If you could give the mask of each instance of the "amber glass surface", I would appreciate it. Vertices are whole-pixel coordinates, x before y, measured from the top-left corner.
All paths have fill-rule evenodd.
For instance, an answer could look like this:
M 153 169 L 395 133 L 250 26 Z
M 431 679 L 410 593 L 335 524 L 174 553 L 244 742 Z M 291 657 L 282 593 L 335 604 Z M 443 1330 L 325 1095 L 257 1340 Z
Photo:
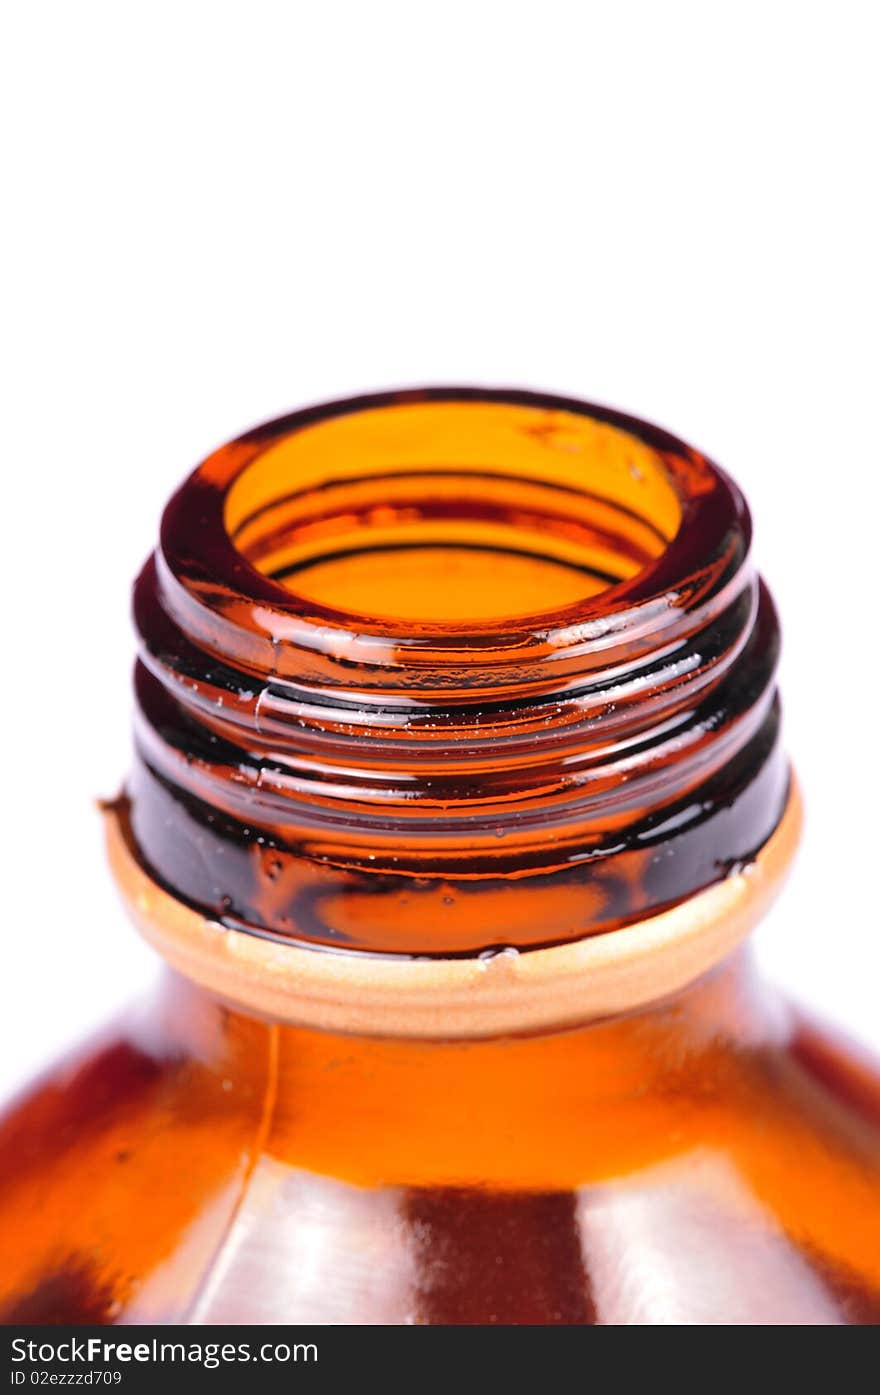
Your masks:
M 738 958 L 663 1005 L 612 1021 L 531 1038 L 449 1043 L 346 1037 L 265 1023 L 228 1011 L 180 980 L 169 979 L 156 1002 L 70 1059 L 7 1115 L 2 1127 L 2 1317 L 9 1321 L 98 1321 L 554 1324 L 705 1323 L 875 1324 L 880 1318 L 880 1090 L 865 1065 L 757 987 L 744 960 Z
M 332 403 L 271 424 L 216 452 L 190 477 L 165 511 L 159 548 L 139 578 L 136 758 L 121 810 L 136 855 L 171 892 L 211 916 L 264 935 L 362 952 L 447 956 L 559 943 L 622 925 L 689 895 L 750 860 L 777 824 L 788 792 L 775 683 L 779 631 L 771 600 L 751 567 L 749 512 L 736 486 L 705 458 L 654 427 L 586 404 L 525 394 L 449 389 Z
M 129 780 L 108 810 L 132 913 L 165 915 L 163 951 L 189 978 L 167 969 L 155 996 L 27 1090 L 0 1121 L 0 1317 L 7 1322 L 271 1322 L 479 1324 L 868 1324 L 880 1318 L 880 1077 L 872 1064 L 794 1011 L 755 978 L 747 950 L 708 926 L 718 951 L 670 997 L 655 991 L 650 964 L 706 931 L 705 904 L 738 906 L 775 863 L 794 803 L 779 731 L 776 612 L 751 564 L 749 512 L 735 484 L 706 458 L 660 430 L 603 408 L 525 393 L 440 388 L 323 405 L 258 429 L 205 460 L 167 506 L 158 547 L 136 583 L 135 757 Z M 592 1020 L 490 1035 L 476 994 L 457 1015 L 402 1029 L 403 1012 L 342 1034 L 314 1015 L 308 993 L 268 994 L 284 963 L 330 966 L 335 1011 L 382 971 L 463 997 L 463 971 L 515 1005 L 528 966 L 568 963 L 596 947 L 616 1004 L 590 996 Z M 227 985 L 246 960 L 260 971 L 221 1001 L 197 982 Z M 628 950 L 610 962 L 605 947 L 636 944 L 638 993 L 628 998 Z M 225 975 L 198 978 L 214 955 Z

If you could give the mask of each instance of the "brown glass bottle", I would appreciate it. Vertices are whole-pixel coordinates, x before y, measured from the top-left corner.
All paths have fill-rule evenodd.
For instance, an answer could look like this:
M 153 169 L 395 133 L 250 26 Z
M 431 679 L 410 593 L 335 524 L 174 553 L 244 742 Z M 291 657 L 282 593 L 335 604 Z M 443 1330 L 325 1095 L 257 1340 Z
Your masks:
M 736 486 L 705 458 L 661 431 L 602 408 L 525 393 L 443 388 L 324 405 L 258 429 L 208 458 L 167 506 L 159 548 L 138 579 L 135 760 L 123 794 L 106 812 L 110 858 L 129 912 L 169 964 L 158 995 L 27 1092 L 2 1121 L 2 1316 L 6 1322 L 658 1323 L 871 1324 L 880 1316 L 880 1091 L 877 1073 L 756 980 L 744 938 L 779 886 L 797 839 L 799 800 L 779 738 L 776 613 L 749 560 L 749 512 Z

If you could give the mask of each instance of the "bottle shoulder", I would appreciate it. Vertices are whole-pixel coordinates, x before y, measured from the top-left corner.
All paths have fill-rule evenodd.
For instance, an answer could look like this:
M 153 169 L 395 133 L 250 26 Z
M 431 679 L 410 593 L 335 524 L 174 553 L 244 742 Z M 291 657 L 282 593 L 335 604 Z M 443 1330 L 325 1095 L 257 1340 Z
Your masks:
M 450 1089 L 451 1058 L 433 1060 L 425 1044 L 389 1063 L 387 1044 L 317 1041 L 314 1034 L 284 1043 L 272 1069 L 267 1025 L 250 1041 L 247 1058 L 186 1049 L 179 1042 L 117 1024 L 61 1063 L 12 1105 L 0 1124 L 0 1225 L 4 1240 L 2 1311 L 7 1321 L 463 1321 L 481 1321 L 499 1307 L 512 1322 L 863 1322 L 880 1320 L 880 1076 L 861 1054 L 809 1019 L 797 1015 L 786 1040 L 737 1050 L 720 1039 L 655 1075 L 651 1063 L 612 1098 L 584 1082 L 575 1037 L 559 1034 L 542 1085 L 528 1076 L 528 1044 L 507 1043 L 494 1100 Z M 324 1277 L 299 1289 L 295 1312 L 281 1309 L 319 1227 Z M 491 1268 L 500 1252 L 505 1284 Z M 465 1061 L 470 1048 L 457 1042 L 456 1060 Z

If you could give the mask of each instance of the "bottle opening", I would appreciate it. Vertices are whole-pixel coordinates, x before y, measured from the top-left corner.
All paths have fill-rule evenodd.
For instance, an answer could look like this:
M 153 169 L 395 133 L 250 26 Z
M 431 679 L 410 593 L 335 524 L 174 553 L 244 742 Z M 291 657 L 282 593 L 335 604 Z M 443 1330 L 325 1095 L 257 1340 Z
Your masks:
M 502 623 L 570 609 L 633 577 L 662 555 L 680 525 L 679 499 L 658 454 L 629 433 L 586 417 L 522 404 L 475 401 L 429 401 L 374 409 L 319 422 L 283 438 L 247 467 L 232 485 L 225 504 L 224 523 L 234 546 L 250 565 L 301 600 L 304 611 L 316 607 L 357 617 L 453 629 L 473 622 Z

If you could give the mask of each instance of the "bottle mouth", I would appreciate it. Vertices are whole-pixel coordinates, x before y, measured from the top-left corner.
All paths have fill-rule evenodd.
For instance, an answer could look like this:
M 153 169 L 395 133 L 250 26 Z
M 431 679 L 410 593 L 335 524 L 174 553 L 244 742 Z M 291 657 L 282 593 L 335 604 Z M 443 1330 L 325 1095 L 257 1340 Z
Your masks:
M 745 500 L 723 472 L 673 437 L 633 418 L 575 401 L 513 391 L 432 389 L 356 398 L 300 412 L 260 428 L 216 452 L 187 481 L 166 510 L 161 539 L 162 587 L 170 613 L 208 653 L 247 671 L 316 686 L 465 704 L 569 686 L 680 638 L 740 572 L 749 548 L 750 522 Z
M 160 881 L 193 905 L 255 933 L 371 952 L 471 954 L 501 942 L 528 949 L 611 928 L 698 890 L 749 858 L 769 837 L 784 808 L 788 774 L 779 754 L 775 671 L 779 634 L 772 602 L 751 567 L 749 510 L 733 482 L 706 458 L 655 427 L 601 407 L 524 392 L 442 388 L 384 394 L 323 405 L 263 426 L 214 453 L 186 481 L 165 511 L 159 547 L 137 582 L 134 608 L 142 645 L 137 672 L 136 764 L 129 786 L 132 840 Z M 515 879 L 545 893 L 535 903 L 503 895 Z M 478 892 L 456 919 L 463 884 Z
M 420 641 L 450 655 L 495 643 L 502 664 L 507 650 L 531 646 L 610 608 L 607 594 L 595 607 L 594 598 L 635 578 L 665 553 L 681 521 L 680 502 L 656 450 L 621 429 L 591 417 L 520 402 L 428 395 L 342 411 L 284 434 L 234 478 L 225 499 L 222 524 L 234 547 L 260 574 L 282 585 L 284 609 L 321 627 L 310 647 L 327 648 L 327 629 L 352 635 L 351 647 L 385 641 L 384 661 L 394 664 L 393 647 L 414 656 Z

